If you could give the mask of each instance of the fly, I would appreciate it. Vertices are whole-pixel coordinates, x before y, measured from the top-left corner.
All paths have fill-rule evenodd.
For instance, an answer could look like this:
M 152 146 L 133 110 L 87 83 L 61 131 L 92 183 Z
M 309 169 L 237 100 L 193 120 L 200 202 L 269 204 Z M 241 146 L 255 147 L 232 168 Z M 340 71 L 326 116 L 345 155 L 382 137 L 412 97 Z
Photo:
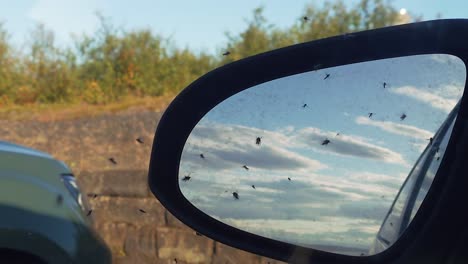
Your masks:
M 313 70 L 315 71 L 321 68 L 322 66 L 322 64 L 316 64 L 313 66 Z
M 405 120 L 405 119 L 407 116 L 404 112 L 400 117 L 401 122 L 402 121 Z
M 256 140 L 256 145 L 260 145 L 261 143 L 261 137 L 257 137 Z
M 239 198 L 239 194 L 237 192 L 233 192 L 232 194 L 235 199 L 238 200 Z
M 183 181 L 189 181 L 191 179 L 190 174 L 185 176 L 184 176 L 182 180 Z
M 371 117 L 375 114 L 371 112 L 369 114 L 368 112 L 368 117 L 371 118 L 373 118 Z
M 145 143 L 144 142 L 142 138 L 141 137 L 137 137 L 139 138 L 136 138 L 136 141 L 141 144 Z
M 56 199 L 57 204 L 60 205 L 63 203 L 63 196 L 59 194 Z
M 205 157 L 203 153 L 202 152 L 199 156 L 201 157 L 199 158 L 205 159 Z
M 387 83 L 385 82 L 383 82 L 383 88 L 385 89 L 387 87 Z
M 89 210 L 87 214 L 87 216 L 90 216 L 93 210 Z
M 325 81 L 327 79 L 331 76 L 329 75 L 331 74 L 327 73 L 324 78 Z
M 231 54 L 230 51 L 226 51 L 221 55 L 226 56 L 227 56 Z
M 245 170 L 249 170 L 249 168 L 245 165 L 243 165 L 243 167 Z
M 146 211 L 142 209 L 140 209 L 138 210 L 142 213 L 146 213 Z
M 322 145 L 327 145 L 331 142 L 330 141 L 329 139 L 325 139 L 321 144 Z
M 288 177 L 288 181 L 291 181 L 291 179 L 292 178 Z
M 252 188 L 255 189 L 256 189 L 255 185 L 251 185 Z
M 305 108 L 309 106 L 307 104 L 302 104 L 304 105 L 301 107 Z
M 117 164 L 117 161 L 112 157 L 108 159 L 109 161 L 115 165 Z

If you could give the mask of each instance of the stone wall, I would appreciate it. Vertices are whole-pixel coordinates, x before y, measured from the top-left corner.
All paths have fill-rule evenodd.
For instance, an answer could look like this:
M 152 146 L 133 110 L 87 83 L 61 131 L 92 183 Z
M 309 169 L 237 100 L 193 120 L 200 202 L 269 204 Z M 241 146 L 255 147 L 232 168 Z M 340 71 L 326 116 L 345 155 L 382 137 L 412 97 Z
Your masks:
M 215 264 L 238 263 L 279 263 L 279 262 L 232 248 L 199 235 L 172 216 L 154 197 L 147 187 L 147 171 L 153 136 L 160 114 L 152 112 L 127 111 L 116 114 L 109 114 L 79 119 L 50 122 L 28 121 L 0 121 L 0 139 L 24 145 L 50 153 L 55 157 L 66 162 L 76 174 L 83 191 L 88 197 L 96 230 L 107 243 L 113 254 L 114 263 L 136 263 L 140 264 L 153 263 L 211 263 Z M 143 143 L 136 142 L 136 138 L 141 138 Z M 109 161 L 110 157 L 115 163 Z

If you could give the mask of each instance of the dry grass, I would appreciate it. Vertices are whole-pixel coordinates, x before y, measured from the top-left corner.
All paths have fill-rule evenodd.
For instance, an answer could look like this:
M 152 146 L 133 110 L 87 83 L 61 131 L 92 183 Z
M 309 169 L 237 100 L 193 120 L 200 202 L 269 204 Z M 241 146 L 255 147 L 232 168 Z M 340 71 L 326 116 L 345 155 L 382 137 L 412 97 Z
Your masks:
M 75 118 L 97 116 L 101 114 L 109 113 L 113 113 L 125 111 L 139 111 L 148 110 L 157 112 L 161 112 L 165 109 L 175 96 L 176 95 L 165 95 L 167 96 L 151 97 L 127 97 L 118 102 L 101 105 L 75 104 L 50 104 L 42 105 L 38 104 L 24 105 L 17 105 L 5 106 L 0 108 L 0 120 L 10 120 L 21 121 L 34 120 L 47 122 L 51 121 L 77 119 Z

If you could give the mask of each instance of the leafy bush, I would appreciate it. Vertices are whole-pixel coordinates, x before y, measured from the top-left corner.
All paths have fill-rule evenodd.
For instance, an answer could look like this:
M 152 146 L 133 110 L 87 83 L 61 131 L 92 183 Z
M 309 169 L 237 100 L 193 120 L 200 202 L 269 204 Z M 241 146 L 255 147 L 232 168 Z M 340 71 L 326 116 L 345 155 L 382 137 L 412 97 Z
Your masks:
M 98 30 L 93 34 L 75 38 L 73 48 L 58 48 L 54 42 L 54 33 L 39 24 L 30 36 L 26 52 L 16 51 L 8 41 L 9 36 L 0 23 L 0 105 L 43 103 L 74 103 L 103 104 L 117 101 L 128 96 L 158 96 L 177 93 L 202 74 L 216 67 L 251 55 L 297 43 L 340 34 L 407 22 L 411 20 L 408 16 L 402 17 L 389 2 L 381 0 L 363 0 L 349 8 L 340 0 L 333 2 L 327 2 L 321 7 L 310 5 L 306 6 L 302 15 L 298 15 L 297 21 L 287 28 L 281 29 L 269 24 L 261 8 L 255 9 L 246 29 L 238 35 L 227 34 L 227 42 L 218 54 L 196 53 L 188 49 L 177 49 L 169 39 L 156 35 L 149 29 L 127 31 L 113 26 L 109 20 L 98 14 L 101 24 Z M 231 53 L 227 56 L 220 55 L 227 51 Z

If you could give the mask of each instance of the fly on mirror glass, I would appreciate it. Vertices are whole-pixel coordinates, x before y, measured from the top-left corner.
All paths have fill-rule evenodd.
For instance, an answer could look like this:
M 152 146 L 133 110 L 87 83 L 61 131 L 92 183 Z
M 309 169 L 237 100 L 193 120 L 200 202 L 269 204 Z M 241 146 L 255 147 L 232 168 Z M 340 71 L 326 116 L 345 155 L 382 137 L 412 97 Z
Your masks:
M 456 105 L 462 95 L 466 76 L 465 64 L 455 56 L 440 54 L 429 54 L 378 60 L 307 72 L 270 81 L 247 89 L 227 99 L 208 112 L 196 126 L 187 140 L 181 157 L 179 183 L 183 195 L 195 206 L 215 219 L 242 230 L 269 238 L 307 247 L 348 255 L 373 255 L 392 245 L 410 224 L 431 184 L 444 153 L 456 115 Z

